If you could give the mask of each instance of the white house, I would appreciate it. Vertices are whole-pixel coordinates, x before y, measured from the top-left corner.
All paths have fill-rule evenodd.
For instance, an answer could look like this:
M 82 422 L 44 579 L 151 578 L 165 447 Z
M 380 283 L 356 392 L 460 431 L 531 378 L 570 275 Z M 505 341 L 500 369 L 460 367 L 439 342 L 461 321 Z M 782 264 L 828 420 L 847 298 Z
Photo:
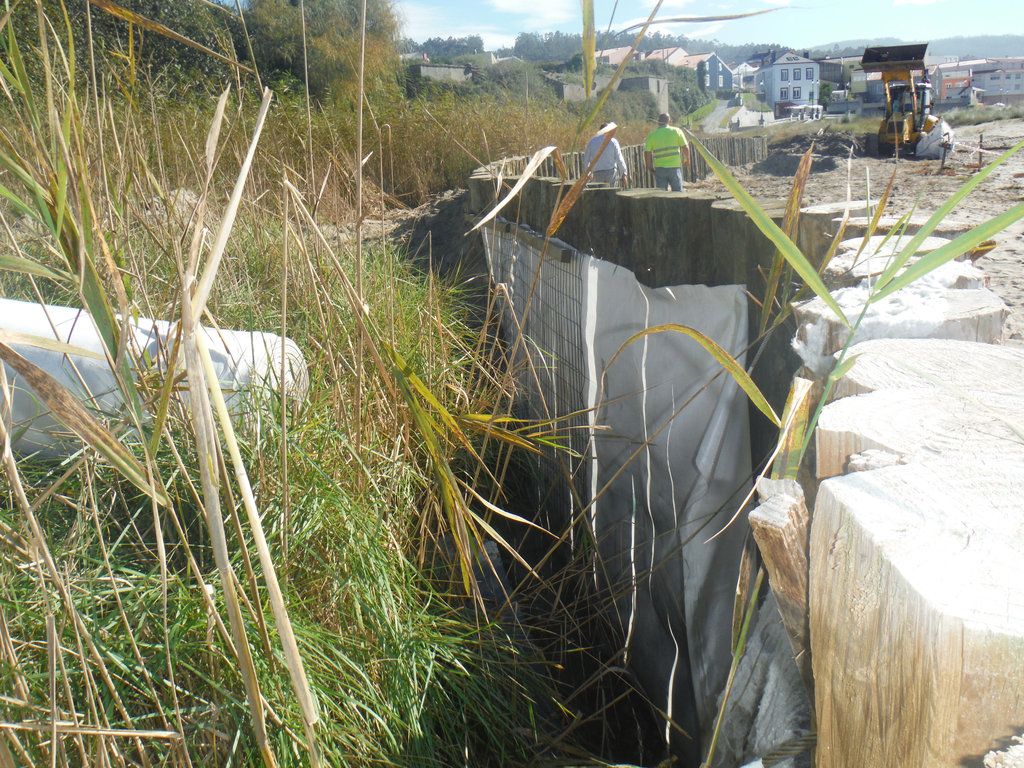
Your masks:
M 631 50 L 631 46 L 618 47 L 600 50 L 596 52 L 595 57 L 597 62 L 617 66 L 621 64 L 629 54 Z M 632 60 L 637 61 L 642 60 L 644 56 L 642 52 L 636 51 Z
M 742 62 L 733 68 L 734 82 L 734 87 L 745 88 L 753 88 L 755 83 L 755 78 L 758 68 L 747 62 Z
M 820 92 L 820 70 L 818 62 L 789 51 L 757 71 L 757 85 L 766 103 L 773 107 L 777 117 L 784 116 L 788 107 L 812 105 L 817 103 Z
M 986 104 L 1001 102 L 1010 103 L 1024 103 L 1024 58 L 991 59 L 987 64 L 974 68 L 972 86 L 984 90 L 984 100 Z
M 645 54 L 645 60 L 662 61 L 674 66 L 687 66 L 683 63 L 688 60 L 688 55 L 686 51 L 680 47 L 669 47 L 650 51 Z

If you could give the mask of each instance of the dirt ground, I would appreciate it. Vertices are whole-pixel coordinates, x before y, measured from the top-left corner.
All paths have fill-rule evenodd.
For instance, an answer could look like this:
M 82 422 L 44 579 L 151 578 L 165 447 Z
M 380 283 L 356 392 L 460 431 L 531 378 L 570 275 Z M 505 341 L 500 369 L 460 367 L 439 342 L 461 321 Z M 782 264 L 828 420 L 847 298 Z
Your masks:
M 961 149 L 950 156 L 940 173 L 940 161 L 877 159 L 863 156 L 863 147 L 849 136 L 829 132 L 817 138 L 814 160 L 806 194 L 808 204 L 846 201 L 848 179 L 854 199 L 863 199 L 869 187 L 874 200 L 880 196 L 895 169 L 897 174 L 889 212 L 900 215 L 912 208 L 918 213 L 931 213 L 978 169 L 978 152 Z M 1001 297 L 1011 310 L 1007 325 L 1007 338 L 1024 342 L 1024 220 L 1020 220 L 996 237 L 999 246 L 976 263 L 989 275 L 991 289 Z M 970 225 L 980 223 L 1024 200 L 1024 154 L 1023 150 L 998 169 L 952 213 L 951 218 Z M 771 156 L 762 162 L 734 170 L 747 189 L 758 198 L 787 197 L 798 161 L 814 136 L 800 135 L 773 146 Z M 999 153 L 1024 139 L 1024 120 L 1016 119 L 956 128 L 956 137 L 964 146 L 977 147 L 982 136 L 984 149 Z M 721 184 L 713 177 L 693 185 L 698 189 L 721 190 Z M 983 163 L 992 162 L 996 154 L 983 154 Z M 852 143 L 854 147 L 854 156 L 848 167 L 847 159 Z

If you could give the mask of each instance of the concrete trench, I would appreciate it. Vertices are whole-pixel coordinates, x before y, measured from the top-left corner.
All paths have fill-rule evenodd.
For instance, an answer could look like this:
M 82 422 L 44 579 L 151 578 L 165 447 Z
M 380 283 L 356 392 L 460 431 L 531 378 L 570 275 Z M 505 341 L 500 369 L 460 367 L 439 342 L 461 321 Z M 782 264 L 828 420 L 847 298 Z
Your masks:
M 759 310 L 747 295 L 761 293 L 776 250 L 734 201 L 701 194 L 587 189 L 550 242 L 542 237 L 563 184 L 556 179 L 532 178 L 504 215 L 482 229 L 490 280 L 504 299 L 506 334 L 522 331 L 528 342 L 517 347 L 534 372 L 522 381 L 525 412 L 539 418 L 580 412 L 570 475 L 576 492 L 547 495 L 547 518 L 567 520 L 580 514 L 589 527 L 575 537 L 594 536 L 603 566 L 593 577 L 616 596 L 614 614 L 621 627 L 625 664 L 664 722 L 665 748 L 684 765 L 698 765 L 706 748 L 730 664 L 730 635 L 737 574 L 750 525 L 745 512 L 725 528 L 775 444 L 777 431 L 694 341 L 672 331 L 647 335 L 624 347 L 628 337 L 670 322 L 700 329 L 745 364 L 777 413 L 781 413 L 797 370 L 835 354 L 846 339 L 811 301 L 758 344 Z M 881 711 L 872 722 L 854 715 L 866 671 L 845 670 L 830 657 L 839 631 L 851 632 L 843 593 L 850 588 L 816 566 L 831 530 L 822 522 L 812 533 L 808 516 L 822 480 L 828 496 L 836 481 L 813 471 L 801 473 L 802 488 L 794 484 L 805 519 L 780 524 L 796 543 L 796 565 L 772 561 L 763 514 L 754 533 L 766 556 L 770 587 L 754 618 L 749 649 L 738 669 L 714 765 L 735 766 L 767 756 L 769 765 L 809 765 L 817 728 L 829 740 L 818 748 L 818 765 L 906 765 L 885 752 L 853 747 L 844 716 L 856 725 L 858 736 L 890 749 L 893 737 Z M 985 346 L 999 340 L 1006 308 L 962 269 L 920 290 L 943 306 L 967 303 L 970 309 L 916 324 L 894 321 L 892 313 L 866 325 L 868 338 L 920 336 Z M 813 206 L 803 211 L 796 244 L 813 259 L 825 255 L 846 204 Z M 495 179 L 483 168 L 469 180 L 469 216 L 483 215 L 494 203 Z M 924 727 L 919 735 L 900 735 L 907 749 L 928 756 L 913 765 L 960 765 L 912 745 L 933 732 Z M 834 474 L 866 468 L 871 476 L 881 465 L 862 465 L 844 449 Z M 997 706 L 1003 718 L 1024 710 L 1023 695 L 1006 694 Z M 855 224 L 846 236 L 864 234 L 866 207 L 862 200 L 849 208 Z M 760 487 L 762 510 L 779 504 L 779 486 Z M 765 208 L 778 224 L 784 213 L 782 202 L 767 202 Z M 834 701 L 833 687 L 847 691 L 845 701 Z M 978 725 L 971 749 L 985 744 Z M 815 589 L 836 599 L 814 601 Z M 1009 666 L 1021 663 L 1024 654 L 1013 654 Z M 992 733 L 992 744 L 1013 734 Z M 959 230 L 952 221 L 939 235 Z M 847 517 L 828 525 L 850 525 Z

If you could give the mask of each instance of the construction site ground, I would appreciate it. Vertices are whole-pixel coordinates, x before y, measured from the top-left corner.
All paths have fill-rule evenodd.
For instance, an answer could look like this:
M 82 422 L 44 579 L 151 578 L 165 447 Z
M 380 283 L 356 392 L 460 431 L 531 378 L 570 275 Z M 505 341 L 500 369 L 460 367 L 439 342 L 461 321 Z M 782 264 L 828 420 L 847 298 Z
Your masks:
M 940 161 L 865 157 L 863 139 L 831 129 L 792 136 L 772 144 L 769 158 L 759 163 L 732 169 L 745 188 L 757 198 L 783 198 L 788 195 L 800 157 L 814 140 L 814 158 L 804 200 L 809 204 L 846 201 L 849 188 L 852 199 L 863 199 L 869 191 L 873 200 L 879 198 L 895 170 L 896 174 L 889 211 L 898 215 L 910 210 L 927 214 L 933 212 L 978 170 L 979 153 L 973 150 L 981 144 L 986 151 L 980 155 L 984 165 L 1024 138 L 1024 119 L 1011 119 L 958 128 L 955 135 L 960 144 L 940 169 Z M 999 246 L 977 262 L 989 277 L 991 289 L 1000 296 L 1011 310 L 1006 331 L 1009 340 L 1024 344 L 1024 220 L 1020 220 L 996 237 Z M 1024 201 L 1024 152 L 1020 152 L 999 168 L 950 214 L 953 219 L 971 225 L 980 223 Z M 712 176 L 694 184 L 692 188 L 721 192 L 724 187 Z M 854 151 L 849 163 L 851 145 Z
M 750 193 L 760 199 L 783 199 L 788 196 L 802 155 L 814 140 L 812 171 L 805 193 L 805 204 L 846 201 L 849 189 L 850 199 L 879 198 L 895 170 L 896 176 L 888 212 L 900 214 L 912 209 L 919 214 L 932 213 L 978 170 L 979 153 L 973 149 L 982 144 L 981 163 L 986 164 L 1024 138 L 1024 119 L 1010 119 L 957 128 L 958 149 L 949 155 L 943 167 L 939 160 L 892 159 L 865 156 L 866 137 L 853 135 L 843 125 L 814 129 L 820 122 L 799 126 L 788 125 L 775 133 L 768 158 L 761 162 L 731 169 Z M 385 220 L 366 221 L 363 236 L 391 238 L 402 241 L 414 251 L 416 261 L 440 267 L 442 273 L 466 269 L 467 225 L 464 216 L 465 192 L 450 190 L 413 209 L 391 210 Z M 1009 342 L 1024 345 L 1024 220 L 1020 220 L 996 237 L 998 247 L 976 262 L 989 277 L 991 288 L 1011 309 L 1005 333 Z M 953 211 L 951 218 L 968 225 L 978 224 L 1024 201 L 1024 150 L 1009 160 Z M 723 185 L 713 176 L 686 187 L 729 196 Z M 351 228 L 337 232 L 340 239 L 352 239 Z

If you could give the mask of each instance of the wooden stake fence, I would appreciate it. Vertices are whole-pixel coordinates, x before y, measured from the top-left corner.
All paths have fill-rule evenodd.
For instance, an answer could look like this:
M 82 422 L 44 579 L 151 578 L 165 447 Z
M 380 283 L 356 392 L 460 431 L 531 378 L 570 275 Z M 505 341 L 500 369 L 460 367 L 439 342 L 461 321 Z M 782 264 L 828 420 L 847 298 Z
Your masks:
M 762 161 L 767 158 L 768 152 L 767 136 L 750 137 L 724 136 L 723 137 L 702 137 L 701 142 L 717 158 L 727 165 L 734 166 Z M 645 167 L 643 145 L 630 145 L 621 147 L 632 186 L 654 187 L 653 174 Z M 691 182 L 705 178 L 710 174 L 710 168 L 691 145 L 689 149 L 690 161 L 689 169 L 684 169 L 685 180 Z M 530 158 L 526 156 L 518 156 L 497 161 L 489 166 L 496 171 L 500 169 L 505 176 L 516 176 L 522 173 Z M 583 171 L 583 151 L 562 153 L 562 160 L 571 179 L 578 179 Z M 550 157 L 542 164 L 538 176 L 559 177 L 554 157 Z

